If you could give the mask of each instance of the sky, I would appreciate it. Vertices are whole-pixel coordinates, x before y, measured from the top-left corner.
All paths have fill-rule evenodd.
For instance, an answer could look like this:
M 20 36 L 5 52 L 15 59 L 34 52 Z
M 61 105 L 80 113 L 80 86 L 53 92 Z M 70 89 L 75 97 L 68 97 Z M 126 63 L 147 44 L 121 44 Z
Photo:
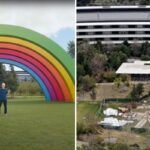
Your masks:
M 0 24 L 5 24 L 16 25 L 28 28 L 38 32 L 45 35 L 57 43 L 65 50 L 67 50 L 67 46 L 68 42 L 74 40 L 75 33 L 74 28 L 75 24 L 74 7 L 74 3 L 72 0 L 71 2 L 67 1 L 66 2 L 62 1 L 55 2 L 49 1 L 43 1 L 42 3 L 40 2 L 11 2 L 13 3 L 9 2 L 3 3 L 5 2 L 0 2 Z

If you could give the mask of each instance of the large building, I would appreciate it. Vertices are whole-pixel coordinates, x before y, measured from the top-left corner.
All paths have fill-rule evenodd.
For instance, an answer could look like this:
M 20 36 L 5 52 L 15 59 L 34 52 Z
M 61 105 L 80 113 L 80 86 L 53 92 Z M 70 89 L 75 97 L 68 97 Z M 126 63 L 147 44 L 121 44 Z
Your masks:
M 33 80 L 32 76 L 28 73 L 24 71 L 15 71 L 16 73 L 16 75 L 18 82 L 28 81 L 32 81 Z
M 78 41 L 83 40 L 87 40 L 91 43 L 96 43 L 94 42 L 100 41 L 104 44 L 109 44 L 113 43 L 117 44 L 121 43 L 126 40 L 131 43 L 137 42 L 138 43 L 142 43 L 146 41 L 150 41 L 150 6 L 113 6 L 107 7 L 98 6 L 94 7 L 78 7 L 77 10 L 77 39 Z

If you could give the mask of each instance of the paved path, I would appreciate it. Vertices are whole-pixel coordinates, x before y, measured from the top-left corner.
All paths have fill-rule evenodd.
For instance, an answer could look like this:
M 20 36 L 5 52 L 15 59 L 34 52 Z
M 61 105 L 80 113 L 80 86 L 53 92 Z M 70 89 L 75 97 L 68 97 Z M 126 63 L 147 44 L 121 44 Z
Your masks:
M 135 126 L 135 128 L 142 128 L 147 122 L 147 120 L 150 124 L 150 112 L 148 111 L 146 111 L 141 119 Z

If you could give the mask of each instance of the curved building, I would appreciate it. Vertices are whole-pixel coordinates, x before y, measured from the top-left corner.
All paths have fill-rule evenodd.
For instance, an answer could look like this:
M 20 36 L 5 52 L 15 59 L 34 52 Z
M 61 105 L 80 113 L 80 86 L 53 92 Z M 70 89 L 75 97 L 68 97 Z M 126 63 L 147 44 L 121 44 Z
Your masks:
M 94 42 L 100 41 L 104 44 L 110 44 L 112 43 L 117 44 L 121 43 L 125 40 L 128 40 L 129 43 L 142 43 L 146 41 L 150 41 L 150 6 L 111 6 L 109 7 L 97 6 L 95 7 L 78 7 L 77 10 L 77 39 L 78 41 L 86 39 L 87 40 L 91 43 L 96 43 Z

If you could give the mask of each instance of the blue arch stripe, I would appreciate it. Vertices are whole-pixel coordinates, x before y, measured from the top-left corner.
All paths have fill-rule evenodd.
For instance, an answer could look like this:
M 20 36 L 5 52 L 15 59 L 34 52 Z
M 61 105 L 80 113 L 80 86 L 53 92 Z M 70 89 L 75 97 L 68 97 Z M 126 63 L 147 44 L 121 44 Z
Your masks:
M 27 66 L 20 63 L 16 62 L 12 60 L 4 59 L 0 59 L 0 63 L 11 64 L 23 69 L 24 70 L 30 74 L 39 84 L 45 96 L 45 100 L 48 101 L 52 100 L 51 99 L 51 97 L 50 96 L 47 88 L 43 82 L 36 73 L 29 68 Z

